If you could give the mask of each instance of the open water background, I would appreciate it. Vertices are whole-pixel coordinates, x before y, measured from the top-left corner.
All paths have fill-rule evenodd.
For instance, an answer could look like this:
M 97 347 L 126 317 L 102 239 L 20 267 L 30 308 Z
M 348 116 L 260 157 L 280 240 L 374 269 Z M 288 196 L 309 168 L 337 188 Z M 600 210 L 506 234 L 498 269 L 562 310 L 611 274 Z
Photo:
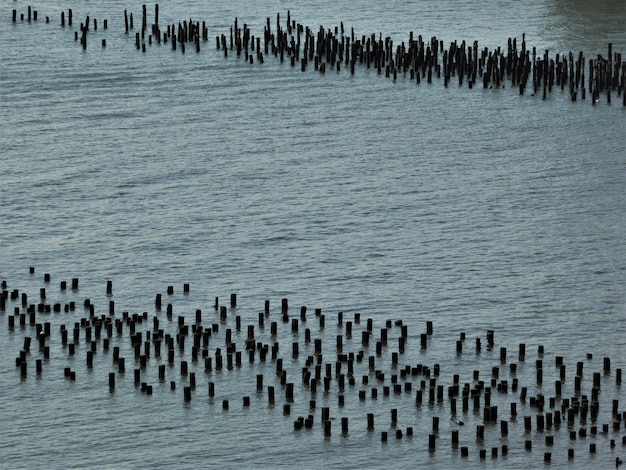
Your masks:
M 268 16 L 274 29 L 277 12 L 283 24 L 289 9 L 294 20 L 313 29 L 335 26 L 407 40 L 410 30 L 427 38 L 506 48 L 507 38 L 525 35 L 528 46 L 551 54 L 583 51 L 587 59 L 612 51 L 626 53 L 626 5 L 621 1 L 171 2 L 160 6 L 160 25 L 191 19 L 207 22 L 209 40 L 199 54 L 152 45 L 145 54 L 135 50 L 134 35 L 124 35 L 123 9 L 134 12 L 135 31 L 141 26 L 141 5 L 118 2 L 2 2 L 0 11 L 0 279 L 37 301 L 44 273 L 51 273 L 46 302 L 77 302 L 77 314 L 44 314 L 38 320 L 52 322 L 51 357 L 37 378 L 34 372 L 35 357 L 42 357 L 31 347 L 29 377 L 23 381 L 15 364 L 25 336 L 35 336 L 31 326 L 9 332 L 6 318 L 19 303 L 0 313 L 0 466 L 6 468 L 124 467 L 513 467 L 543 466 L 544 436 L 535 433 L 533 452 L 524 452 L 523 408 L 502 442 L 497 425 L 487 428 L 485 444 L 475 444 L 475 427 L 483 416 L 450 416 L 448 405 L 414 407 L 414 398 L 382 397 L 369 401 L 369 387 L 360 383 L 367 373 L 367 355 L 344 407 L 338 409 L 336 383 L 329 394 L 318 393 L 314 430 L 292 431 L 296 416 L 308 416 L 309 391 L 301 386 L 300 371 L 314 347 L 280 321 L 281 298 L 288 298 L 296 317 L 300 304 L 308 306 L 311 334 L 324 338 L 325 360 L 332 362 L 340 310 L 350 320 L 355 312 L 362 314 L 343 351 L 358 351 L 366 317 L 374 319 L 376 337 L 386 320 L 401 320 L 410 330 L 404 364 L 441 364 L 441 382 L 451 386 L 454 373 L 470 383 L 475 368 L 486 381 L 507 346 L 510 362 L 516 361 L 518 343 L 526 343 L 528 360 L 519 363 L 517 376 L 531 393 L 554 394 L 554 355 L 564 355 L 569 379 L 564 390 L 572 394 L 576 361 L 586 361 L 585 390 L 590 395 L 591 371 L 601 371 L 603 357 L 611 357 L 613 367 L 625 367 L 626 351 L 626 110 L 615 95 L 610 106 L 603 95 L 596 107 L 557 89 L 545 101 L 516 90 L 394 81 L 359 67 L 321 75 L 266 56 L 265 64 L 252 64 L 215 50 L 215 35 L 227 34 L 236 16 L 259 37 Z M 119 342 L 128 370 L 109 394 L 107 376 L 113 370 L 110 355 L 99 348 L 92 371 L 85 367 L 85 343 L 69 358 L 58 337 L 60 324 L 72 325 L 83 315 L 82 302 L 88 296 L 98 314 L 106 314 L 109 299 L 119 312 L 155 313 L 154 296 L 175 285 L 175 295 L 166 299 L 189 325 L 200 308 L 208 324 L 220 322 L 212 307 L 216 296 L 225 306 L 230 293 L 238 293 L 236 313 L 245 325 L 255 323 L 266 299 L 270 300 L 280 336 L 272 340 L 266 330 L 255 329 L 262 342 L 281 341 L 281 353 L 296 391 L 291 417 L 282 415 L 283 392 L 273 363 L 245 365 L 205 377 L 202 365 L 191 365 L 199 377 L 192 403 L 183 404 L 183 379 L 168 369 L 168 380 L 181 380 L 175 392 L 158 382 L 155 371 L 167 358 L 152 358 L 144 376 L 156 389 L 150 398 L 133 386 L 128 330 Z M 598 454 L 589 455 L 590 438 L 568 442 L 568 432 L 556 432 L 552 466 L 613 467 L 624 431 L 597 437 Z M 610 399 L 619 399 L 623 410 L 625 390 L 616 386 L 614 374 L 604 377 L 600 423 L 610 422 Z M 99 29 L 90 33 L 87 51 L 74 41 L 74 31 L 87 14 L 99 20 Z M 389 426 L 389 409 L 398 407 L 399 427 L 414 426 L 415 436 L 396 441 Z M 276 408 L 268 407 L 266 393 L 254 394 L 256 373 L 266 374 L 266 386 L 276 381 Z M 545 346 L 544 387 L 533 388 L 537 345 Z M 496 349 L 475 354 L 474 339 L 495 330 Z M 11 23 L 11 9 L 26 13 L 27 4 L 39 11 L 39 21 Z M 461 443 L 471 446 L 469 460 L 450 447 L 450 429 L 460 429 Z M 432 415 L 442 419 L 436 453 L 427 452 Z M 479 461 L 478 450 L 508 443 L 510 454 Z M 322 406 L 331 407 L 334 435 L 324 438 L 319 415 Z M 59 281 L 80 277 L 80 291 L 59 292 Z M 426 320 L 435 322 L 427 351 L 419 351 Z M 493 398 L 505 420 L 514 393 Z M 60 28 L 60 12 L 70 6 L 74 13 L 74 27 Z M 350 417 L 350 436 L 340 436 L 340 416 Z M 468 334 L 463 355 L 454 354 L 460 332 Z M 366 413 L 376 413 L 376 433 L 366 431 Z M 320 307 L 326 316 L 326 329 L 320 330 L 313 314 Z M 291 342 L 300 341 L 300 360 L 290 359 Z M 206 396 L 206 381 L 215 381 L 215 403 Z M 63 378 L 63 367 L 75 369 L 76 381 Z M 241 396 L 253 395 L 250 409 L 241 409 Z M 368 402 L 359 403 L 356 390 L 368 389 Z M 211 347 L 223 346 L 224 324 Z M 380 430 L 390 430 L 390 442 L 380 443 Z M 106 280 L 113 280 L 113 297 L 105 296 Z M 567 447 L 576 448 L 576 460 L 567 462 Z M 242 351 L 246 328 L 235 335 Z M 182 295 L 182 283 L 191 283 L 190 295 Z M 226 413 L 220 399 L 231 399 Z

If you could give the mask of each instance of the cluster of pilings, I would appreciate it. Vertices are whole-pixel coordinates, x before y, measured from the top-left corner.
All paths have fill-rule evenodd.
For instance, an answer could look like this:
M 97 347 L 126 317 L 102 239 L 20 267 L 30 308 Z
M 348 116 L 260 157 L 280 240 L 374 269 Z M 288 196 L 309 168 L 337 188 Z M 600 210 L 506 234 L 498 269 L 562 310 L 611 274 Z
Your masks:
M 171 44 L 171 48 L 175 51 L 178 44 L 182 53 L 185 53 L 187 43 L 192 43 L 196 52 L 200 53 L 200 43 L 208 41 L 208 30 L 205 22 L 194 22 L 192 19 L 179 22 L 177 26 L 175 23 L 169 24 L 162 31 L 159 25 L 159 5 L 156 4 L 154 10 L 154 23 L 148 28 L 147 10 L 145 5 L 142 6 L 142 12 L 141 31 L 135 33 L 135 40 L 136 48 L 146 52 L 146 33 L 148 45 L 152 45 L 154 37 L 155 44 Z M 124 15 L 125 33 L 129 34 L 134 28 L 133 16 L 132 11 L 129 15 L 128 10 L 124 10 Z
M 282 62 L 287 58 L 293 68 L 298 64 L 303 72 L 312 64 L 315 71 L 325 73 L 327 69 L 341 70 L 342 64 L 354 74 L 357 66 L 375 69 L 379 75 L 396 80 L 399 75 L 408 76 L 418 84 L 423 80 L 431 84 L 434 76 L 439 79 L 443 76 L 444 87 L 448 87 L 454 77 L 462 87 L 465 81 L 470 89 L 478 82 L 485 88 L 502 88 L 509 80 L 511 87 L 517 87 L 521 96 L 530 85 L 533 95 L 542 90 L 544 100 L 555 85 L 563 90 L 567 86 L 572 101 L 576 101 L 580 88 L 581 98 L 585 99 L 585 60 L 582 50 L 575 60 L 571 51 L 567 56 L 558 54 L 552 59 L 548 50 L 538 55 L 536 48 L 527 47 L 524 33 L 518 49 L 517 38 L 509 38 L 506 50 L 499 48 L 491 51 L 486 47 L 480 48 L 477 40 L 471 45 L 454 40 L 446 50 L 443 40 L 432 37 L 427 40 L 410 32 L 408 40 L 395 46 L 392 38 L 374 34 L 358 37 L 352 28 L 348 36 L 342 24 L 332 30 L 321 27 L 316 31 L 292 20 L 288 11 L 285 29 L 281 24 L 278 13 L 274 32 L 268 17 L 263 33 L 263 47 L 266 57 L 270 52 Z M 594 105 L 601 93 L 605 93 L 610 104 L 612 90 L 622 97 L 626 107 L 626 62 L 622 62 L 622 53 L 613 53 L 612 44 L 608 44 L 608 59 L 601 56 L 589 61 L 589 90 Z M 255 51 L 255 37 L 245 23 L 241 29 L 236 18 L 230 30 L 229 48 L 253 63 L 251 51 Z M 216 36 L 216 47 L 228 55 L 226 35 Z M 263 62 L 259 37 L 256 42 L 256 56 Z
M 455 40 L 446 48 L 443 40 L 433 37 L 425 39 L 410 32 L 407 40 L 395 45 L 392 38 L 374 34 L 358 36 L 352 28 L 348 35 L 342 23 L 333 30 L 321 26 L 316 30 L 295 22 L 288 11 L 285 25 L 281 24 L 280 13 L 277 17 L 274 30 L 268 17 L 262 34 L 255 36 L 246 24 L 241 25 L 236 18 L 228 36 L 224 34 L 215 36 L 216 46 L 227 58 L 230 51 L 250 63 L 264 63 L 264 58 L 271 54 L 283 62 L 287 60 L 294 68 L 297 64 L 303 72 L 311 67 L 320 73 L 332 70 L 341 71 L 342 65 L 354 75 L 357 67 L 371 68 L 388 78 L 408 77 L 418 84 L 422 81 L 432 83 L 434 77 L 442 80 L 446 88 L 453 80 L 470 88 L 482 84 L 482 88 L 517 88 L 520 94 L 541 95 L 545 100 L 554 87 L 567 90 L 572 101 L 585 100 L 588 93 L 594 106 L 604 94 L 609 105 L 614 92 L 626 104 L 626 62 L 622 62 L 622 53 L 612 51 L 612 44 L 608 43 L 608 54 L 606 58 L 601 55 L 586 61 L 583 52 L 551 55 L 548 50 L 540 51 L 528 46 L 524 33 L 519 44 L 517 38 L 509 38 L 507 46 L 490 50 L 475 41 L 471 44 Z M 141 30 L 134 33 L 136 49 L 146 52 L 147 46 L 169 44 L 172 50 L 179 49 L 184 53 L 189 44 L 198 53 L 201 49 L 201 43 L 207 42 L 209 33 L 205 22 L 186 20 L 169 24 L 163 30 L 159 24 L 159 4 L 154 5 L 153 23 L 149 26 L 147 7 L 144 3 L 141 15 Z M 86 49 L 90 24 L 97 31 L 97 19 L 87 16 L 73 36 Z M 134 31 L 133 13 L 124 9 L 124 29 L 128 36 Z M 29 5 L 27 14 L 19 14 L 21 21 L 37 21 L 37 14 Z M 72 27 L 72 9 L 67 11 L 67 24 Z M 61 13 L 61 26 L 66 25 L 66 11 Z M 17 23 L 18 11 L 13 9 L 13 21 Z M 106 48 L 106 39 L 102 39 L 102 46 Z
M 574 459 L 575 443 L 589 436 L 589 453 L 614 452 L 621 437 L 622 450 L 626 445 L 626 412 L 615 398 L 608 404 L 602 401 L 610 384 L 619 389 L 622 382 L 622 368 L 613 368 L 610 357 L 603 357 L 601 370 L 586 371 L 592 355 L 577 363 L 573 374 L 561 356 L 556 354 L 552 373 L 542 346 L 538 347 L 533 366 L 527 365 L 526 344 L 520 342 L 515 355 L 500 346 L 498 358 L 483 378 L 480 369 L 463 378 L 468 371 L 445 371 L 439 364 L 404 363 L 411 346 L 425 353 L 434 342 L 434 322 L 426 321 L 424 332 L 412 333 L 402 320 L 387 320 L 384 327 L 377 329 L 372 318 L 362 319 L 358 312 L 349 317 L 340 312 L 330 321 L 319 307 L 312 312 L 302 305 L 294 316 L 285 297 L 278 308 L 271 312 L 269 299 L 254 320 L 238 315 L 237 294 L 231 294 L 228 305 L 221 305 L 217 297 L 208 314 L 197 308 L 191 319 L 174 314 L 175 286 L 155 295 L 154 314 L 119 312 L 114 300 L 112 281 L 106 281 L 107 313 L 98 315 L 91 299 L 80 297 L 79 278 L 60 282 L 59 290 L 67 302 L 49 302 L 51 274 L 44 274 L 43 283 L 34 302 L 25 290 L 10 289 L 5 279 L 0 286 L 0 311 L 9 334 L 24 333 L 23 347 L 15 359 L 18 380 L 28 380 L 34 359 L 36 375 L 43 377 L 60 369 L 69 381 L 79 381 L 87 369 L 93 372 L 95 355 L 111 355 L 110 366 L 102 375 L 103 389 L 116 394 L 117 381 L 126 381 L 126 365 L 133 367 L 132 384 L 148 396 L 168 383 L 170 392 L 182 384 L 182 402 L 190 404 L 198 394 L 228 410 L 232 402 L 224 372 L 248 367 L 253 374 L 255 362 L 273 364 L 275 375 L 256 374 L 249 391 L 240 397 L 243 408 L 252 407 L 251 397 L 266 394 L 267 406 L 280 409 L 284 416 L 292 416 L 292 406 L 308 408 L 308 414 L 293 420 L 294 431 L 319 428 L 327 439 L 333 435 L 333 418 L 348 404 L 361 403 L 364 407 L 361 418 L 341 416 L 341 435 L 346 436 L 355 427 L 373 432 L 380 427 L 380 441 L 387 442 L 390 433 L 397 439 L 424 439 L 423 447 L 434 453 L 443 443 L 458 451 L 462 458 L 504 457 L 517 442 L 508 435 L 524 435 L 524 452 L 532 452 L 538 435 L 545 436 L 542 460 L 551 461 L 555 437 L 566 432 L 572 444 L 561 458 Z M 386 404 L 385 396 L 409 402 L 416 414 L 401 416 L 397 405 L 387 410 L 389 420 L 375 424 L 376 411 Z M 489 330 L 469 348 L 479 358 L 483 349 L 496 352 L 495 331 Z M 427 432 L 417 416 L 423 407 L 436 412 Z M 459 357 L 467 353 L 465 332 L 461 334 L 452 353 Z M 528 384 L 519 382 L 518 367 L 532 367 L 532 379 Z M 50 343 L 61 343 L 61 357 L 50 357 Z M 333 394 L 336 407 L 318 406 L 317 397 L 325 404 Z M 75 355 L 85 354 L 85 366 L 76 368 Z M 544 384 L 544 375 L 558 377 L 550 386 Z M 446 423 L 449 438 L 443 437 L 439 422 Z M 189 297 L 190 284 L 182 285 L 183 296 Z M 292 338 L 286 348 L 277 338 Z M 477 423 L 474 429 L 464 425 L 467 420 Z M 499 435 L 494 439 L 488 438 L 499 428 Z M 65 362 L 59 366 L 50 363 L 54 360 Z M 279 329 L 291 332 L 280 336 Z M 529 390 L 541 390 L 534 396 Z

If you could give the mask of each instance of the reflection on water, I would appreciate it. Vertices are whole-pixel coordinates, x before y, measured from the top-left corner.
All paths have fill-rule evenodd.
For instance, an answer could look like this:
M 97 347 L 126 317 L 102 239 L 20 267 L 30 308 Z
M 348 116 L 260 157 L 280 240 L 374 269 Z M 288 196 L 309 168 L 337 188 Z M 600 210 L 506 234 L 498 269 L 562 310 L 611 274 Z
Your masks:
M 613 42 L 613 51 L 622 52 L 626 47 L 626 3 L 622 0 L 601 0 L 597 1 L 579 0 L 554 0 L 545 2 L 549 13 L 545 18 L 545 28 L 544 37 L 553 39 L 556 47 L 562 52 L 569 50 L 575 51 L 582 50 L 588 58 L 600 54 L 607 55 L 607 43 Z

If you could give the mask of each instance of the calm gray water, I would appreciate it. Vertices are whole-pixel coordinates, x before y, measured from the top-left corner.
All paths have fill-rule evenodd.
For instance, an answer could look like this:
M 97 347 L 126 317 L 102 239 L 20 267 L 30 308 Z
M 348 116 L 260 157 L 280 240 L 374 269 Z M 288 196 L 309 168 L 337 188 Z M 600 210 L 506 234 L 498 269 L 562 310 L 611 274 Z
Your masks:
M 546 100 L 510 89 L 444 88 L 442 80 L 419 84 L 401 76 L 395 82 L 366 69 L 303 73 L 270 55 L 261 66 L 215 50 L 215 35 L 228 34 L 235 17 L 260 37 L 268 16 L 274 28 L 278 12 L 316 30 L 343 25 L 357 34 L 391 36 L 397 44 L 414 35 L 506 48 L 507 39 L 525 34 L 527 43 L 551 54 L 583 51 L 587 60 L 608 51 L 626 52 L 626 7 L 622 1 L 517 1 L 307 2 L 171 2 L 160 7 L 160 24 L 205 20 L 210 36 L 199 53 L 152 44 L 144 54 L 135 49 L 134 32 L 141 27 L 141 6 L 112 0 L 71 5 L 59 1 L 30 3 L 39 13 L 38 22 L 10 21 L 13 8 L 26 14 L 28 2 L 4 1 L 0 16 L 0 278 L 38 304 L 40 287 L 46 287 L 47 304 L 77 302 L 75 313 L 37 313 L 37 323 L 51 322 L 50 355 L 37 377 L 34 362 L 42 357 L 31 325 L 8 330 L 8 318 L 22 303 L 10 300 L 0 319 L 0 468 L 145 468 L 408 467 L 539 468 L 547 451 L 552 453 L 551 467 L 613 468 L 616 457 L 626 457 L 624 424 L 612 431 L 612 399 L 623 412 L 626 394 L 616 383 L 615 369 L 626 366 L 626 114 L 620 98 L 570 101 L 568 93 L 555 88 Z M 82 307 L 89 297 L 98 316 L 108 314 L 108 301 L 115 301 L 116 318 L 146 312 L 149 319 L 136 328 L 146 336 L 156 315 L 167 333 L 175 335 L 179 315 L 191 326 L 201 308 L 203 326 L 220 325 L 210 342 L 209 357 L 224 346 L 227 327 L 241 352 L 248 325 L 255 324 L 255 340 L 271 346 L 276 340 L 295 396 L 289 417 L 283 415 L 285 392 L 273 360 L 250 362 L 244 350 L 242 366 L 204 374 L 204 362 L 191 363 L 192 335 L 160 383 L 157 365 L 167 363 L 167 351 L 150 359 L 141 379 L 155 387 L 150 397 L 133 384 L 134 356 L 127 327 L 106 352 L 99 341 L 92 369 L 87 368 L 84 329 L 73 357 L 61 342 L 60 325 L 70 329 L 90 313 Z M 593 372 L 603 371 L 603 357 L 611 357 L 611 373 L 603 374 L 598 422 L 576 420 L 573 430 L 587 429 L 588 437 L 571 440 L 566 424 L 535 433 L 536 410 L 509 388 L 514 377 L 534 396 L 553 397 L 559 373 L 554 357 L 563 355 L 567 370 L 562 397 L 573 397 L 577 362 L 584 362 L 583 393 L 591 398 Z M 509 380 L 508 394 L 493 391 L 491 402 L 509 424 L 509 436 L 501 437 L 499 424 L 485 424 L 485 441 L 476 442 L 476 426 L 484 424 L 481 412 L 451 411 L 446 392 L 455 374 L 474 387 L 473 370 L 488 384 L 497 365 L 500 380 Z M 428 377 L 408 377 L 413 392 L 383 396 L 383 388 L 405 365 L 441 365 L 438 383 L 446 387 L 445 403 L 428 404 Z M 354 364 L 355 385 L 346 385 L 342 408 L 334 369 L 337 337 L 357 312 L 362 320 L 344 340 L 343 353 L 364 351 L 364 362 Z M 319 383 L 316 396 L 302 383 L 301 372 L 315 345 L 304 341 L 304 328 L 323 341 L 323 364 L 334 364 L 330 392 Z M 408 328 L 407 348 L 396 367 L 391 364 L 401 331 L 394 325 L 375 367 L 385 371 L 385 382 L 378 382 L 368 363 L 387 320 L 401 320 Z M 281 320 L 280 299 L 288 297 L 290 322 L 307 305 L 307 322 L 295 333 Z M 117 374 L 114 394 L 107 388 L 114 345 L 126 359 L 126 374 Z M 86 52 L 73 37 L 87 14 L 98 19 L 99 29 L 90 33 Z M 188 404 L 182 394 L 190 378 L 179 376 L 183 359 L 196 374 L 197 386 Z M 25 380 L 15 366 L 26 337 L 33 337 Z M 223 323 L 213 307 L 216 296 L 224 307 L 233 292 L 239 303 Z M 427 451 L 433 416 L 440 418 L 436 452 Z M 324 437 L 321 408 L 330 407 L 332 437 Z M 294 420 L 314 414 L 314 428 L 294 431 Z M 60 27 L 60 11 L 73 7 L 74 27 Z M 135 14 L 133 35 L 124 35 L 124 8 Z M 368 317 L 375 324 L 368 349 L 360 343 Z M 451 445 L 450 434 L 459 429 L 459 446 L 469 446 L 467 459 Z M 419 345 L 428 320 L 435 328 L 425 351 Z M 60 291 L 59 283 L 80 278 L 79 291 Z M 256 323 L 267 299 L 272 307 L 263 329 Z M 415 407 L 415 393 L 425 379 L 424 405 Z M 536 359 L 543 360 L 543 385 L 536 384 Z M 268 406 L 267 386 L 276 386 L 276 405 Z M 523 416 L 533 416 L 533 432 L 525 434 Z M 367 413 L 375 413 L 376 430 L 367 431 Z M 467 334 L 461 356 L 455 353 L 460 333 Z M 327 325 L 322 330 L 313 309 L 321 308 Z M 495 347 L 487 349 L 486 331 L 495 331 Z M 341 435 L 341 417 L 349 417 L 349 435 Z M 155 311 L 155 294 L 163 294 L 164 310 Z M 256 374 L 264 374 L 264 391 L 256 392 Z M 526 361 L 518 361 L 518 344 L 526 344 Z M 390 425 L 390 409 L 398 409 L 398 425 Z M 510 402 L 518 402 L 518 419 L 511 419 Z M 165 303 L 173 304 L 173 321 L 166 320 Z M 74 381 L 63 377 L 66 366 L 77 373 Z M 300 355 L 292 359 L 291 343 L 299 342 Z M 270 321 L 278 322 L 278 336 L 270 336 Z M 215 383 L 215 397 L 208 398 L 207 382 Z M 500 348 L 507 348 L 507 363 L 500 362 Z M 105 295 L 108 280 L 113 281 L 113 296 Z M 242 332 L 235 331 L 236 315 L 241 316 Z M 482 338 L 482 351 L 476 354 L 475 338 Z M 337 313 L 344 312 L 344 326 L 337 326 Z M 251 396 L 251 407 L 242 407 L 243 396 Z M 554 435 L 554 446 L 546 446 L 545 435 Z

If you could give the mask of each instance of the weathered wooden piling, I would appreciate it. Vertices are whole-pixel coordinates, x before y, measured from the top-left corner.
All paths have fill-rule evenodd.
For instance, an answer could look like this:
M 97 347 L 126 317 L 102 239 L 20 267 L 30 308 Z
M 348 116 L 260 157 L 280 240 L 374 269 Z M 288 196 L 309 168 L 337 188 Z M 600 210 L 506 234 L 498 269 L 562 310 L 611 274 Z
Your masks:
M 321 408 L 322 431 L 327 438 L 331 437 L 330 411 L 333 406 L 341 408 L 355 398 L 364 404 L 378 399 L 379 392 L 383 396 L 375 406 L 387 403 L 392 393 L 395 401 L 405 394 L 408 398 L 416 387 L 415 412 L 428 412 L 433 424 L 429 434 L 429 450 L 434 453 L 440 430 L 440 417 L 432 415 L 432 410 L 447 400 L 454 423 L 451 432 L 452 449 L 458 449 L 463 416 L 457 414 L 457 401 L 462 399 L 464 415 L 469 412 L 469 405 L 473 401 L 478 456 L 485 459 L 489 448 L 493 460 L 505 455 L 516 440 L 510 438 L 524 425 L 525 447 L 529 452 L 540 434 L 545 452 L 556 449 L 559 444 L 556 437 L 558 432 L 570 432 L 570 439 L 584 442 L 589 421 L 591 436 L 599 436 L 621 431 L 624 417 L 617 399 L 613 399 L 611 409 L 601 408 L 601 385 L 607 389 L 614 380 L 607 377 L 614 373 L 616 387 L 621 383 L 621 368 L 611 369 L 610 358 L 604 358 L 602 370 L 587 378 L 592 384 L 583 381 L 583 362 L 578 363 L 572 391 L 566 377 L 566 367 L 563 356 L 555 356 L 555 370 L 546 365 L 551 362 L 540 347 L 534 369 L 554 381 L 554 395 L 548 397 L 546 387 L 523 387 L 517 401 L 506 400 L 511 380 L 511 391 L 518 393 L 517 364 L 512 363 L 505 369 L 501 366 L 510 360 L 506 347 L 500 347 L 500 355 L 484 354 L 482 359 L 497 360 L 489 365 L 486 371 L 474 370 L 470 383 L 462 384 L 462 375 L 454 372 L 451 385 L 444 364 L 401 364 L 403 347 L 411 348 L 407 327 L 399 320 L 388 320 L 380 332 L 376 351 L 370 350 L 363 344 L 352 344 L 350 337 L 354 326 L 358 335 L 360 320 L 355 314 L 355 322 L 344 322 L 343 312 L 337 315 L 337 331 L 345 325 L 345 337 L 340 330 L 333 336 L 319 335 L 311 346 L 311 332 L 308 328 L 302 345 L 294 338 L 291 350 L 294 359 L 288 357 L 289 349 L 281 354 L 277 340 L 291 328 L 292 334 L 298 336 L 298 323 L 306 321 L 306 308 L 302 306 L 300 317 L 281 324 L 280 335 L 276 321 L 272 332 L 273 344 L 264 344 L 266 332 L 261 328 L 255 339 L 254 325 L 248 325 L 247 336 L 240 334 L 243 314 L 235 316 L 235 328 L 232 330 L 232 318 L 225 318 L 220 332 L 219 323 L 203 326 L 201 312 L 197 309 L 194 323 L 190 326 L 183 315 L 178 316 L 177 321 L 166 321 L 164 326 L 172 329 L 167 333 L 156 314 L 150 326 L 142 330 L 142 323 L 148 319 L 147 312 L 140 314 L 124 312 L 113 319 L 114 310 L 110 307 L 108 315 L 95 316 L 92 300 L 86 299 L 84 317 L 59 329 L 61 341 L 66 349 L 78 352 L 86 345 L 86 368 L 93 368 L 103 325 L 108 337 L 102 339 L 102 351 L 108 350 L 109 339 L 114 345 L 113 364 L 123 381 L 124 358 L 119 356 L 130 350 L 135 356 L 134 382 L 147 395 L 153 391 L 148 382 L 151 373 L 158 374 L 159 383 L 165 382 L 166 363 L 149 368 L 152 342 L 158 357 L 161 343 L 165 344 L 168 351 L 168 364 L 173 367 L 176 353 L 180 354 L 178 374 L 189 377 L 189 384 L 183 389 L 183 401 L 189 404 L 195 385 L 195 373 L 192 369 L 201 353 L 205 363 L 205 372 L 213 380 L 208 383 L 210 404 L 215 396 L 215 386 L 227 372 L 214 372 L 209 342 L 224 341 L 226 351 L 215 347 L 216 370 L 222 371 L 222 360 L 225 355 L 228 371 L 236 367 L 247 367 L 241 361 L 241 351 L 237 350 L 243 341 L 253 363 L 257 351 L 263 362 L 271 345 L 277 377 L 268 381 L 279 380 L 285 394 L 283 413 L 289 416 L 292 406 L 299 407 L 303 391 L 311 414 L 294 421 L 294 429 L 313 429 L 315 407 Z M 50 322 L 42 322 L 42 315 L 36 306 L 26 304 L 24 308 L 16 307 L 16 314 L 8 315 L 9 321 L 20 318 L 28 332 L 16 363 L 20 375 L 26 380 L 28 354 L 40 354 L 36 361 L 37 375 L 42 375 L 44 362 L 40 357 L 50 337 Z M 261 395 L 267 385 L 268 406 L 271 410 L 275 403 L 275 388 L 266 384 L 262 373 L 256 373 L 256 385 L 253 378 L 249 387 Z M 403 429 L 398 426 L 398 406 L 390 409 L 392 427 L 397 441 L 413 435 L 413 427 Z M 0 298 L 5 300 L 2 312 L 6 311 L 7 303 L 27 299 L 25 292 L 9 293 L 4 282 Z M 499 421 L 501 447 L 489 447 L 489 430 L 495 432 Z M 504 399 L 510 403 L 510 418 L 498 419 L 498 407 Z M 301 381 L 287 383 L 287 374 L 300 365 Z M 395 65 L 400 74 L 404 66 L 401 45 L 396 51 Z M 525 415 L 523 424 L 516 420 L 517 403 L 523 403 Z M 335 341 L 336 349 L 330 348 L 334 358 L 322 356 L 322 348 Z M 369 319 L 363 333 L 375 336 L 373 322 Z M 374 413 L 367 413 L 367 429 L 374 430 Z M 558 80 L 565 80 L 566 72 L 557 60 Z M 343 416 L 341 432 L 344 436 L 348 434 L 348 418 Z M 184 344 L 186 335 L 193 344 L 192 351 L 185 353 Z M 600 409 L 611 412 L 608 422 L 602 423 Z M 32 333 L 39 344 L 38 351 L 30 351 Z M 115 373 L 109 373 L 110 392 L 115 390 Z M 250 395 L 243 394 L 243 408 L 251 407 Z M 428 396 L 428 409 L 421 407 L 424 392 Z M 463 446 L 460 453 L 464 459 L 469 455 L 469 447 Z M 71 381 L 77 373 L 67 368 L 66 375 Z M 119 329 L 119 338 L 112 337 L 113 324 Z M 520 379 L 527 379 L 528 368 L 524 371 L 521 366 Z M 525 349 L 520 345 L 519 360 L 524 361 Z M 589 453 L 601 452 L 602 448 L 589 446 Z M 583 395 L 584 390 L 588 385 L 592 385 L 590 396 Z M 463 73 L 451 65 L 450 75 Z M 73 342 L 67 344 L 69 329 L 73 332 Z M 228 409 L 228 401 L 221 397 L 223 410 Z M 43 300 L 49 292 L 44 289 L 38 293 Z M 317 394 L 318 382 L 324 387 L 323 394 Z M 493 334 L 488 334 L 487 342 L 493 346 Z M 387 439 L 388 431 L 382 431 L 380 440 Z M 112 296 L 112 289 L 107 281 L 107 294 Z M 398 349 L 394 350 L 394 337 L 398 337 Z M 562 420 L 567 420 L 568 428 L 560 427 Z M 260 324 L 267 313 L 259 312 Z M 360 373 L 362 386 L 355 386 Z M 615 447 L 615 439 L 610 439 L 610 448 Z M 426 332 L 425 341 L 434 341 Z M 170 381 L 170 388 L 175 390 L 175 381 Z M 192 357 L 192 367 L 188 364 L 189 353 Z M 466 337 L 462 334 L 457 347 Z M 168 319 L 172 320 L 170 303 Z M 500 70 L 507 70 L 505 61 Z M 298 351 L 305 359 L 300 362 Z M 322 319 L 321 310 L 315 316 Z M 349 351 L 354 345 L 359 351 Z M 575 394 L 569 398 L 564 392 Z
M 428 448 L 429 452 L 434 452 L 436 449 L 436 435 L 434 434 L 429 434 L 429 441 Z

